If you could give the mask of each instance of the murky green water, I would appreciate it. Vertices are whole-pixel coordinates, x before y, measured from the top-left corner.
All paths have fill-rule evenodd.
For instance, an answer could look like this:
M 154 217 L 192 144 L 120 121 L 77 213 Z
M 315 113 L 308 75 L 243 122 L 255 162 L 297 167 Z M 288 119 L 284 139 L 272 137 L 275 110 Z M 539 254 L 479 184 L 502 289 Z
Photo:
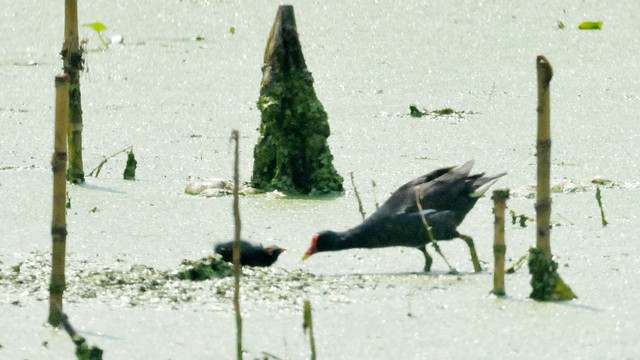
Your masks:
M 308 68 L 313 72 L 316 90 L 328 113 L 332 134 L 329 140 L 337 170 L 345 177 L 346 196 L 322 200 L 277 198 L 266 195 L 242 197 L 243 236 L 266 245 L 275 243 L 288 249 L 271 270 L 248 271 L 244 281 L 245 346 L 252 360 L 264 351 L 292 360 L 310 356 L 301 324 L 303 299 L 312 301 L 318 355 L 324 359 L 529 358 L 535 356 L 570 358 L 633 358 L 638 352 L 638 263 L 638 161 L 640 98 L 637 15 L 640 6 L 630 2 L 489 2 L 331 1 L 294 3 L 298 28 Z M 210 254 L 214 242 L 232 238 L 231 198 L 197 198 L 182 193 L 191 179 L 232 176 L 230 133 L 236 127 L 241 133 L 241 178 L 248 182 L 260 116 L 256 108 L 264 47 L 279 2 L 195 1 L 144 2 L 102 1 L 80 4 L 80 23 L 103 22 L 112 34 L 124 35 L 125 44 L 104 50 L 96 35 L 82 27 L 80 35 L 88 38 L 87 70 L 82 79 L 86 171 L 98 165 L 102 158 L 133 144 L 138 164 L 135 183 L 121 180 L 126 157 L 110 159 L 98 178 L 88 178 L 86 186 L 70 186 L 71 208 L 68 213 L 69 289 L 65 308 L 79 333 L 105 350 L 105 358 L 232 358 L 235 329 L 227 280 L 193 284 L 165 283 L 140 294 L 144 282 L 96 287 L 93 297 L 87 271 L 171 271 L 184 259 L 196 259 Z M 510 173 L 496 185 L 513 189 L 508 208 L 534 218 L 531 184 L 535 184 L 536 55 L 544 54 L 554 67 L 551 94 L 553 184 L 564 186 L 565 192 L 554 194 L 552 245 L 563 277 L 580 298 L 567 304 L 541 304 L 530 301 L 527 269 L 507 278 L 507 299 L 497 300 L 486 295 L 492 286 L 492 203 L 482 198 L 459 229 L 473 236 L 486 272 L 475 275 L 461 240 L 440 245 L 461 276 L 446 275 L 446 265 L 436 257 L 432 274 L 422 274 L 423 257 L 417 250 L 396 248 L 319 254 L 302 263 L 301 257 L 315 232 L 325 229 L 342 230 L 358 224 L 360 215 L 348 174 L 352 170 L 367 213 L 374 211 L 373 179 L 378 202 L 406 181 L 435 168 L 475 159 L 477 171 Z M 28 1 L 0 7 L 0 68 L 4 76 L 0 86 L 0 235 L 0 309 L 2 320 L 0 358 L 67 359 L 74 353 L 67 335 L 42 327 L 47 315 L 47 262 L 50 246 L 51 158 L 53 139 L 53 77 L 61 71 L 63 5 Z M 507 225 L 508 258 L 515 260 L 535 242 L 534 226 Z M 475 113 L 462 116 L 410 118 L 409 104 L 430 110 L 446 108 Z M 598 177 L 614 181 L 601 189 L 608 227 L 602 227 L 591 179 Z M 578 24 L 591 19 L 605 22 L 602 31 L 578 31 Z M 18 263 L 23 262 L 22 284 L 7 280 Z

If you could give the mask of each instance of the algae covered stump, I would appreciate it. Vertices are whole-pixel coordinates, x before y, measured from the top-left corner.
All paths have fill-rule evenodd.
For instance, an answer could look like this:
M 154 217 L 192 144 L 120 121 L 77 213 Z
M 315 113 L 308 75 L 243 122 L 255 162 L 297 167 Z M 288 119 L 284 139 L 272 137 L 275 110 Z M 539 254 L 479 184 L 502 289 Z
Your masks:
M 253 187 L 262 189 L 307 194 L 322 194 L 337 191 L 343 191 L 343 177 L 338 174 L 332 163 L 333 158 L 327 143 L 330 131 L 327 115 L 313 88 L 313 76 L 307 69 L 298 36 L 292 5 L 280 5 L 266 45 L 260 94 L 257 104 L 261 112 L 260 137 L 254 149 L 254 164 L 251 182 Z

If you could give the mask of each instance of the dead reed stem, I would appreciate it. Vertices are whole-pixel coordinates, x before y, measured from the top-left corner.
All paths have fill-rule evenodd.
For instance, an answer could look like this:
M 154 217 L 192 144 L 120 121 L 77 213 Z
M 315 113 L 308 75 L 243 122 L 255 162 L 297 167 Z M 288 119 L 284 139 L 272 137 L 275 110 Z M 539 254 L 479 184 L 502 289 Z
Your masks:
M 66 283 L 65 272 L 66 234 L 67 236 L 66 221 L 66 176 L 67 154 L 67 133 L 69 100 L 69 78 L 66 74 L 56 76 L 55 81 L 56 98 L 55 121 L 55 131 L 54 150 L 52 159 L 53 183 L 53 210 L 51 227 L 52 245 L 52 269 L 49 290 L 50 294 L 49 323 L 54 326 L 59 326 L 61 322 L 60 314 L 62 310 L 62 301 Z
M 309 332 L 311 352 L 311 359 L 316 360 L 317 355 L 316 354 L 314 334 L 313 330 L 312 313 L 310 302 L 309 300 L 304 300 L 304 308 L 303 327 L 305 334 L 308 328 Z
M 240 253 L 241 249 L 240 244 L 241 220 L 239 210 L 239 131 L 234 129 L 232 133 L 230 141 L 235 141 L 234 164 L 234 178 L 233 201 L 233 209 L 235 224 L 235 233 L 233 249 L 233 261 L 234 283 L 234 306 L 235 310 L 237 334 L 236 333 L 237 356 L 237 360 L 242 360 L 242 320 L 240 308 L 240 278 L 241 274 Z
M 355 184 L 353 172 L 349 173 L 354 192 L 358 202 L 359 211 L 362 217 L 363 222 L 364 221 L 366 217 L 366 213 L 364 211 L 361 199 L 359 195 L 359 193 Z

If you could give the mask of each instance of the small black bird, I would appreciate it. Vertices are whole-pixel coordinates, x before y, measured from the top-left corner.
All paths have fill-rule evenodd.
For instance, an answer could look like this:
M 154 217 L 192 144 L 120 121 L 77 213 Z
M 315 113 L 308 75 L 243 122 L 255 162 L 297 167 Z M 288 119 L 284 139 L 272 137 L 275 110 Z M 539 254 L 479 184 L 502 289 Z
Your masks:
M 459 233 L 456 229 L 478 200 L 498 178 L 503 177 L 506 173 L 485 177 L 484 173 L 469 175 L 473 164 L 472 160 L 458 167 L 450 167 L 438 169 L 415 179 L 398 188 L 382 206 L 361 224 L 351 229 L 342 232 L 324 231 L 314 235 L 311 246 L 302 258 L 305 259 L 318 252 L 333 251 L 356 248 L 374 248 L 396 246 L 415 247 L 422 251 L 425 257 L 425 271 L 430 271 L 432 259 L 426 250 L 426 244 L 431 241 L 422 221 L 423 214 L 432 230 L 433 237 L 437 240 L 447 240 L 459 237 L 469 245 L 475 272 L 481 270 L 472 238 Z M 420 196 L 421 213 L 416 203 L 417 191 Z
M 246 241 L 240 240 L 240 246 L 240 261 L 241 265 L 263 267 L 267 267 L 273 264 L 278 258 L 281 253 L 286 250 L 274 245 L 265 248 L 261 245 L 254 245 Z M 223 243 L 215 245 L 215 252 L 223 257 L 223 259 L 228 262 L 233 262 L 233 241 Z

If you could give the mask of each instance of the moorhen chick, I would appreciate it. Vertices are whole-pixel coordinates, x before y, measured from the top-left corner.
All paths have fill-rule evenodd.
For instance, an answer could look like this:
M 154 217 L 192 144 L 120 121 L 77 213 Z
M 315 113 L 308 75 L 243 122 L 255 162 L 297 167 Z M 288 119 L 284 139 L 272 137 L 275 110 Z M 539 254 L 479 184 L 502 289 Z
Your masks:
M 314 235 L 311 246 L 302 258 L 305 259 L 318 252 L 335 251 L 356 248 L 374 248 L 396 246 L 416 247 L 425 255 L 425 271 L 430 271 L 432 260 L 425 247 L 431 240 L 422 220 L 423 214 L 432 230 L 432 235 L 437 240 L 449 240 L 457 237 L 463 239 L 469 247 L 475 272 L 481 271 L 472 237 L 458 233 L 457 228 L 478 200 L 504 173 L 484 177 L 484 173 L 469 175 L 473 164 L 472 160 L 458 167 L 450 167 L 438 169 L 415 179 L 398 188 L 382 206 L 361 224 L 351 229 L 342 232 L 324 231 Z M 416 202 L 417 190 L 420 194 L 421 213 Z
M 242 265 L 258 267 L 267 267 L 272 265 L 278 258 L 281 253 L 286 250 L 274 245 L 265 248 L 261 245 L 255 245 L 243 240 L 240 241 L 241 249 L 240 264 Z M 223 260 L 229 262 L 233 262 L 233 241 L 223 243 L 215 245 L 215 252 L 222 256 Z

